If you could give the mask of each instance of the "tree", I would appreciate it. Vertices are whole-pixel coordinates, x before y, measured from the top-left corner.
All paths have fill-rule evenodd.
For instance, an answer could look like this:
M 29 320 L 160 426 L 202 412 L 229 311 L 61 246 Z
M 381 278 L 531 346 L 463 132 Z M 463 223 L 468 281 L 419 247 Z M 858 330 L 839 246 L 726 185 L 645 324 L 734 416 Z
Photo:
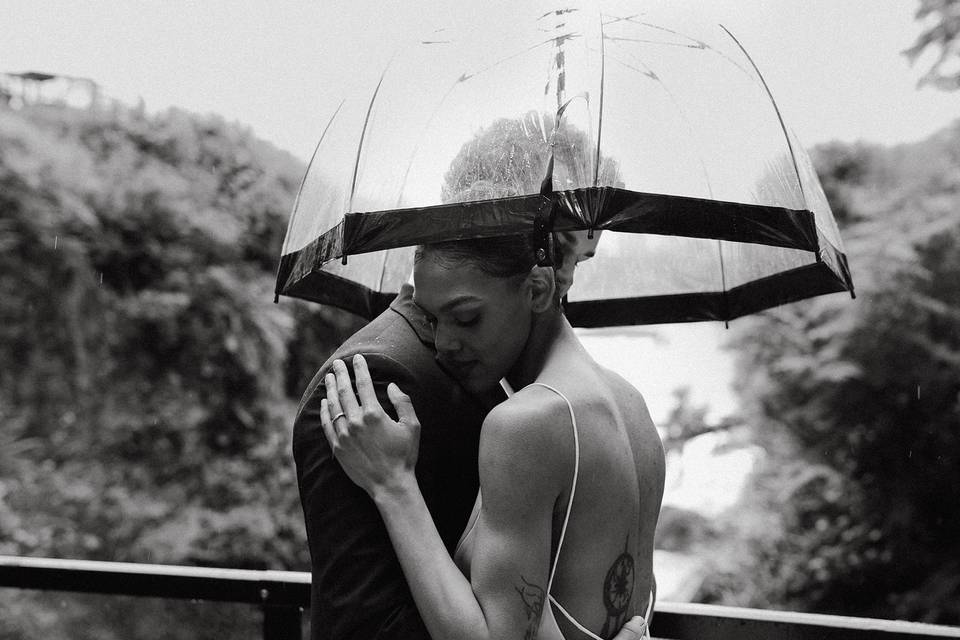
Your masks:
M 593 184 L 595 155 L 589 136 L 578 129 L 564 123 L 555 131 L 552 117 L 530 114 L 520 118 L 500 118 L 484 128 L 462 147 L 445 174 L 442 197 L 445 202 L 463 201 L 539 193 L 541 184 L 546 174 L 551 147 L 554 155 L 553 189 L 562 189 Z M 616 186 L 623 183 L 619 180 L 619 164 L 614 160 L 601 156 L 597 172 L 598 183 Z
M 857 301 L 828 297 L 777 309 L 739 324 L 733 347 L 738 354 L 737 383 L 745 418 L 758 432 L 779 440 L 780 452 L 756 481 L 752 504 L 767 502 L 781 535 L 747 534 L 747 557 L 758 558 L 751 571 L 766 585 L 746 602 L 736 600 L 736 571 L 721 572 L 700 594 L 706 600 L 807 608 L 823 612 L 903 618 L 955 624 L 960 620 L 960 516 L 954 506 L 960 501 L 960 224 L 956 179 L 960 127 L 955 126 L 921 143 L 889 150 L 831 147 L 826 157 L 860 157 L 851 173 L 846 162 L 828 163 L 823 169 L 836 172 L 823 180 L 849 194 L 845 233 L 858 288 Z
M 960 69 L 957 64 L 960 60 L 960 0 L 921 0 L 915 16 L 918 21 L 927 21 L 928 25 L 917 38 L 913 45 L 903 52 L 914 63 L 926 52 L 932 50 L 936 52 L 936 58 L 920 80 L 920 85 L 931 85 L 944 90 L 960 90 Z
M 301 303 L 273 305 L 273 280 L 287 217 L 303 170 L 301 162 L 257 139 L 243 127 L 173 109 L 155 116 L 120 107 L 108 111 L 28 106 L 18 111 L 0 107 L 0 362 L 0 553 L 61 557 L 281 569 L 307 568 L 307 547 L 289 445 L 293 413 L 312 368 L 359 325 L 357 318 Z M 23 610 L 42 612 L 40 600 Z

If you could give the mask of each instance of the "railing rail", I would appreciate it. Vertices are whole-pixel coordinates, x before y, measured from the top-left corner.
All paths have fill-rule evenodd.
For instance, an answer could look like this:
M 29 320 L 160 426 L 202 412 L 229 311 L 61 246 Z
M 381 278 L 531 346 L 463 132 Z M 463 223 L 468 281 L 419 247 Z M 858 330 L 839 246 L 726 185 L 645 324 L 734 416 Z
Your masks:
M 258 604 L 263 612 L 263 637 L 267 640 L 301 640 L 301 612 L 309 605 L 310 574 L 301 572 L 243 570 L 162 565 L 0 556 L 0 587 L 243 603 Z M 960 638 L 960 628 L 911 622 L 729 607 L 688 603 L 658 602 L 651 630 L 655 637 L 685 640 L 927 640 L 934 638 Z
M 929 640 L 933 638 L 960 638 L 960 628 L 905 621 L 841 616 L 675 602 L 657 602 L 651 630 L 654 636 L 660 638 L 708 640 L 904 640 Z
M 263 639 L 268 640 L 301 640 L 301 613 L 309 604 L 311 574 L 302 572 L 245 570 L 147 564 L 0 556 L 0 587 L 61 591 L 254 604 L 259 605 L 263 613 Z

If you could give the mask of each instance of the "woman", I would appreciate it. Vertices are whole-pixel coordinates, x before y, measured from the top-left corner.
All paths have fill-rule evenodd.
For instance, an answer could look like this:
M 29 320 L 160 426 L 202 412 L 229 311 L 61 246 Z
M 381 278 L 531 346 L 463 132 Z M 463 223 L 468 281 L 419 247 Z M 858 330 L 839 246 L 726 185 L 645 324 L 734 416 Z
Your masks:
M 536 265 L 535 249 L 528 238 L 513 237 L 441 243 L 418 248 L 414 269 L 415 300 L 433 321 L 438 360 L 470 390 L 482 393 L 503 377 L 517 392 L 490 412 L 483 424 L 479 454 L 480 496 L 454 560 L 448 555 L 424 505 L 413 471 L 417 455 L 417 420 L 409 399 L 393 384 L 388 391 L 399 421 L 391 420 L 377 402 L 361 356 L 353 361 L 359 399 L 354 395 L 346 365 L 338 361 L 327 383 L 328 395 L 321 412 L 325 434 L 348 475 L 371 495 L 385 522 L 424 622 L 433 638 L 553 638 L 612 637 L 628 618 L 651 611 L 655 586 L 652 568 L 653 537 L 663 491 L 664 463 L 662 446 L 641 395 L 621 378 L 597 364 L 582 347 L 560 309 L 554 269 Z

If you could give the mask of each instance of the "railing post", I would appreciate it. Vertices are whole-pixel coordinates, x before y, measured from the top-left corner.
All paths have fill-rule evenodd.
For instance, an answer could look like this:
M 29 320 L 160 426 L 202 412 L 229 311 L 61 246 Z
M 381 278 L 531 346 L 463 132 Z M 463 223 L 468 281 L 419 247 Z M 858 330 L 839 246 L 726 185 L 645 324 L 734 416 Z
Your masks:
M 285 605 L 263 604 L 263 640 L 302 640 L 301 613 L 301 607 L 294 605 Z

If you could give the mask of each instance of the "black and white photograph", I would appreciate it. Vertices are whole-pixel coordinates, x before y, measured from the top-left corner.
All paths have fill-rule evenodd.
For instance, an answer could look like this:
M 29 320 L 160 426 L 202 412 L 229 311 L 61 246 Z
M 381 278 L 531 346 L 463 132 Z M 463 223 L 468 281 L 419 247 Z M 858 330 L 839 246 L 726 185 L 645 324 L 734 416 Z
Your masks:
M 250 0 L 106 0 L 98 2 L 0 0 L 0 638 L 14 640 L 646 640 L 917 640 L 960 638 L 960 0 Z

